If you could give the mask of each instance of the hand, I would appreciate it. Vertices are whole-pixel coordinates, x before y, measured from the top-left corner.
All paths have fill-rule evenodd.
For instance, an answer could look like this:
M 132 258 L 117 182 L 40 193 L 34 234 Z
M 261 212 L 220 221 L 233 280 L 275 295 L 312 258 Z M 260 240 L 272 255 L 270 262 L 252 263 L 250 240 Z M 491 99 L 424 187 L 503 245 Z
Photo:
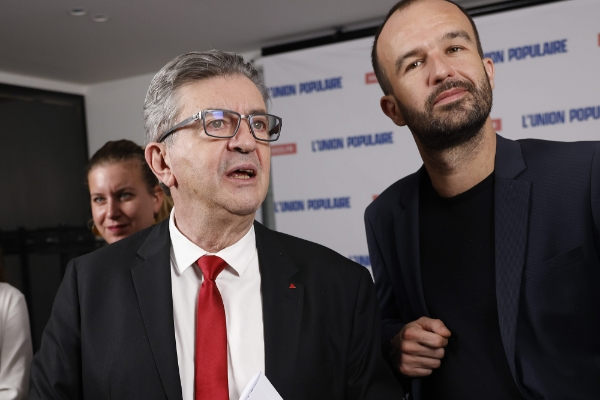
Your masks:
M 438 368 L 444 355 L 444 348 L 447 344 L 451 333 L 441 320 L 422 317 L 420 319 L 406 324 L 403 328 L 391 341 L 392 349 L 392 356 L 395 360 L 400 372 L 405 375 L 411 377 L 421 377 L 430 375 L 433 369 Z

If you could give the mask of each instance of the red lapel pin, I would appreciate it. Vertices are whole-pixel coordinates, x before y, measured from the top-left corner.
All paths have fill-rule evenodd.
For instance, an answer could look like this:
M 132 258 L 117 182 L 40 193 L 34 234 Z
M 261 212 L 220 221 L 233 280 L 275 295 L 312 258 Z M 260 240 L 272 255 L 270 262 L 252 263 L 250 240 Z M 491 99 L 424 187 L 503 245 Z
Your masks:
M 291 289 L 295 289 L 296 287 L 292 282 L 289 287 Z

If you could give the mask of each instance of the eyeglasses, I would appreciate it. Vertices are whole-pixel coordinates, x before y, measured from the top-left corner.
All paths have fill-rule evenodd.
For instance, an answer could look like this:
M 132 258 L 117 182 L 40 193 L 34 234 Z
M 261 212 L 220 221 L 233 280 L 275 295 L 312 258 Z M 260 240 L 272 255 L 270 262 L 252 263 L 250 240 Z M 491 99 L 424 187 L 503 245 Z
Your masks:
M 239 128 L 242 119 L 247 119 L 251 133 L 256 140 L 270 142 L 278 140 L 281 131 L 282 123 L 282 118 L 269 114 L 257 114 L 242 115 L 234 111 L 218 110 L 203 110 L 174 126 L 161 135 L 157 142 L 162 142 L 171 134 L 177 130 L 190 124 L 197 121 L 202 120 L 204 131 L 208 136 L 219 138 L 231 138 L 235 136 Z

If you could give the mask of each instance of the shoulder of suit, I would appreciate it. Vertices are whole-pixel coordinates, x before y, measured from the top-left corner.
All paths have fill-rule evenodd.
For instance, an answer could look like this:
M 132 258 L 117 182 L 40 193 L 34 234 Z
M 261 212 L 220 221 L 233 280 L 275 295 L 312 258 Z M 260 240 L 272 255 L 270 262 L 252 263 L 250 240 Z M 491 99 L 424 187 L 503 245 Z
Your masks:
M 578 154 L 590 154 L 600 150 L 600 141 L 575 141 L 571 142 L 555 141 L 539 139 L 519 139 L 515 141 L 518 142 L 522 150 L 531 153 L 538 152 L 536 153 L 553 152 L 564 152 L 568 155 L 573 153 Z
M 288 248 L 297 249 L 302 252 L 311 251 L 327 255 L 335 258 L 340 257 L 345 260 L 350 261 L 333 250 L 322 245 L 305 239 L 300 238 L 284 233 L 275 231 L 265 227 L 262 225 L 257 225 L 259 231 L 263 234 L 270 235 L 280 241 Z
M 418 181 L 419 171 L 418 171 L 404 177 L 395 182 L 387 188 L 372 201 L 366 209 L 365 214 L 372 217 L 383 212 L 386 213 L 391 213 L 393 208 L 398 205 L 401 197 L 405 190 L 413 190 L 418 187 Z
M 90 253 L 80 256 L 73 260 L 77 267 L 87 269 L 100 268 L 107 271 L 113 268 L 119 268 L 124 264 L 130 265 L 136 259 L 138 251 L 152 231 L 157 228 L 157 224 L 153 226 L 133 234 L 112 244 L 105 246 Z
M 363 271 L 364 267 L 331 249 L 320 244 L 284 233 L 271 230 L 258 223 L 254 225 L 257 233 L 271 238 L 273 245 L 278 245 L 283 247 L 282 251 L 286 251 L 292 258 L 297 266 L 308 268 L 317 268 L 322 270 L 324 268 L 332 269 L 343 268 L 348 272 L 348 268 Z
M 591 163 L 594 158 L 600 156 L 595 154 L 600 153 L 600 141 L 588 141 L 566 142 L 555 141 L 536 139 L 521 139 L 517 141 L 520 146 L 522 154 L 528 169 L 532 167 L 541 167 L 545 169 L 559 168 L 560 169 L 566 166 L 587 165 Z

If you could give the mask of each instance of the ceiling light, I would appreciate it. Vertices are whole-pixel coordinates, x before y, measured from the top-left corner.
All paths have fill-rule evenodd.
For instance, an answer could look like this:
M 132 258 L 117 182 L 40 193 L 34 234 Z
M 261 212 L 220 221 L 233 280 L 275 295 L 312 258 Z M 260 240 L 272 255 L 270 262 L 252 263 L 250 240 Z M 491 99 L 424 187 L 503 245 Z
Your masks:
M 85 9 L 81 8 L 74 8 L 69 11 L 70 15 L 75 16 L 83 16 L 87 14 L 87 12 Z
M 109 19 L 107 15 L 103 14 L 94 14 L 96 15 L 92 16 L 92 20 L 95 22 L 105 22 Z

